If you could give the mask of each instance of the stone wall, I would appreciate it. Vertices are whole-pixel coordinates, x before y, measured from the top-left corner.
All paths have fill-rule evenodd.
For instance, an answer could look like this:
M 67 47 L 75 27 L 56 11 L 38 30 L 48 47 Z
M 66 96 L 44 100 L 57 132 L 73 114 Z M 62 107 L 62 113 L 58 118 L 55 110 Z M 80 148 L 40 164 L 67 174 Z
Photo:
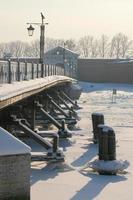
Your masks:
M 30 200 L 30 161 L 31 157 L 30 154 L 24 154 L 20 155 L 6 155 L 0 156 L 0 200 Z
M 78 79 L 79 81 L 98 82 L 102 82 L 121 83 L 128 83 L 132 84 L 133 82 L 133 62 L 131 61 L 124 60 L 108 59 L 78 59 Z

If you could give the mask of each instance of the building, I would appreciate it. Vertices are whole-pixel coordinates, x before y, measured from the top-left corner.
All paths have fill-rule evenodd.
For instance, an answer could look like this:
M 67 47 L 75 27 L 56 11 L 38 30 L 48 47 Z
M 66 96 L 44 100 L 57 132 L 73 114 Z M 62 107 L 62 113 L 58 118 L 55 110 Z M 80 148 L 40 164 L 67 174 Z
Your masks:
M 61 66 L 65 68 L 65 72 L 67 76 L 68 74 L 68 72 L 71 77 L 76 78 L 77 76 L 77 70 L 78 56 L 80 55 L 66 48 L 59 46 L 56 47 L 48 51 L 44 54 L 44 62 L 45 64 Z

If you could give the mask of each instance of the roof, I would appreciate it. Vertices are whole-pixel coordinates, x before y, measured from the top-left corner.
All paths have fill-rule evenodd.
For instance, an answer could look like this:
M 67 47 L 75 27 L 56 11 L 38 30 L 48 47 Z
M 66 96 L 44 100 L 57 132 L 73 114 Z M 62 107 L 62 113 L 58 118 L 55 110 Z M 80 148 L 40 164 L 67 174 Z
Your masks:
M 79 54 L 73 51 L 68 49 L 61 46 L 58 46 L 54 48 L 49 50 L 50 51 L 45 52 L 44 56 L 45 55 L 56 51 L 59 49 L 60 49 L 64 50 L 65 48 L 65 52 L 67 52 L 73 54 L 77 56 L 79 56 Z

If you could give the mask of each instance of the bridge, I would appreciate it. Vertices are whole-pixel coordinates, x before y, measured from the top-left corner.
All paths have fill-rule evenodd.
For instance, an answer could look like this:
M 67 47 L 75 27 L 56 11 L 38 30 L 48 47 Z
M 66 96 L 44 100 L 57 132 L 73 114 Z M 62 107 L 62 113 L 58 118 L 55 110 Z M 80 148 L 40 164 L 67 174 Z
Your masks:
M 79 108 L 76 101 L 75 102 L 70 98 L 69 94 L 69 90 L 72 89 L 72 84 L 73 80 L 71 76 L 72 76 L 72 72 L 68 71 L 64 71 L 64 68 L 60 66 L 50 65 L 35 63 L 19 62 L 21 61 L 13 62 L 9 60 L 7 61 L 0 61 L 0 126 L 14 135 L 18 137 L 26 135 L 34 139 L 38 143 L 44 147 L 46 155 L 42 156 L 32 156 L 32 160 L 64 160 L 64 156 L 58 145 L 59 137 L 66 138 L 72 136 L 69 129 L 73 127 L 77 122 L 78 118 L 76 111 Z M 51 124 L 54 126 L 56 131 L 49 131 L 49 127 Z M 52 143 L 46 140 L 45 138 L 51 138 Z

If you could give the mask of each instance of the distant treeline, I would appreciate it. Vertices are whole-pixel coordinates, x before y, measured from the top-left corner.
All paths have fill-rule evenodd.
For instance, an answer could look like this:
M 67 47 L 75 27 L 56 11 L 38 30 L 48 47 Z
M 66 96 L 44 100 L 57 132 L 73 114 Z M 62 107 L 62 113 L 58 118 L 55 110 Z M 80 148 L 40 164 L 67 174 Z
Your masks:
M 78 53 L 79 53 L 80 57 L 83 58 L 127 58 L 132 57 L 133 49 L 133 41 L 129 39 L 130 38 L 126 35 L 122 33 L 119 33 L 110 38 L 106 35 L 102 35 L 98 38 L 93 37 L 95 36 L 87 35 L 83 37 L 78 40 L 70 39 L 67 40 L 61 39 L 46 38 L 45 41 L 45 52 L 59 45 L 63 47 L 65 43 L 65 48 L 67 48 Z M 35 40 L 34 42 L 28 43 L 20 41 L 16 41 L 5 43 L 0 43 L 0 57 L 6 57 L 10 56 L 15 57 L 39 57 L 39 40 Z

